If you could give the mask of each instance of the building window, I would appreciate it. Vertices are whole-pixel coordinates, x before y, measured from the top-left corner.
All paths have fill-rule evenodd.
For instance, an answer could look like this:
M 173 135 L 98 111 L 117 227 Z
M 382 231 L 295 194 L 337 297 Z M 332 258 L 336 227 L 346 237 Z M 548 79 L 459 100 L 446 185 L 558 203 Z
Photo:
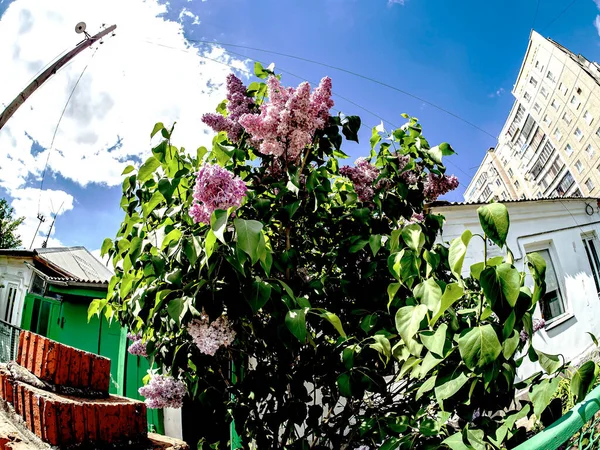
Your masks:
M 588 126 L 592 124 L 593 119 L 592 115 L 588 112 L 590 111 L 586 111 L 583 116 L 584 121 L 585 121 Z
M 533 107 L 533 110 L 537 113 L 539 114 L 541 112 L 541 108 L 539 104 L 537 103 L 535 103 Z
M 567 172 L 560 182 L 556 188 L 555 193 L 560 196 L 564 196 L 569 189 L 571 188 L 575 181 L 574 180 L 570 172 L 568 170 Z
M 514 183 L 515 188 L 518 189 L 520 188 L 520 184 L 518 180 L 517 179 Z
M 511 168 L 509 168 L 507 172 L 510 177 L 513 177 L 513 172 Z
M 581 103 L 576 95 L 573 95 L 569 103 L 577 109 L 580 107 Z
M 599 127 L 596 133 L 599 138 L 600 136 L 600 129 Z
M 501 182 L 498 178 L 496 181 L 496 185 L 499 187 L 501 186 Z
M 549 115 L 545 115 L 543 119 L 543 122 L 548 126 L 552 125 L 551 124 L 551 119 L 547 116 Z M 600 137 L 600 128 L 598 131 Z
M 576 93 L 579 95 L 583 94 L 582 93 L 582 89 L 579 87 L 576 88 Z
M 557 273 L 548 249 L 543 249 L 535 252 L 546 261 L 546 292 L 540 301 L 540 307 L 543 319 L 547 322 L 555 319 L 565 313 L 566 309 L 564 300 L 558 280 Z
M 580 173 L 582 172 L 584 168 L 583 165 L 580 160 L 577 160 L 575 164 L 575 168 L 577 169 L 578 173 Z
M 571 144 L 567 144 L 566 146 L 565 144 L 565 153 L 570 156 L 573 154 L 573 147 L 571 147 Z
M 555 78 L 551 71 L 548 71 L 546 77 L 550 82 L 554 84 L 555 82 Z
M 540 91 L 541 95 L 545 98 L 549 97 L 548 96 L 548 92 L 544 86 L 543 85 Z
M 18 291 L 18 286 L 9 282 L 4 312 L 3 319 L 6 322 L 12 323 L 12 316 L 14 311 L 16 298 Z
M 554 137 L 556 141 L 560 141 L 562 137 L 562 135 L 561 131 L 557 128 L 555 128 L 554 135 Z
M 563 121 L 567 123 L 567 125 L 570 125 L 572 121 L 572 119 L 571 115 L 567 112 L 565 112 L 562 117 Z
M 585 184 L 587 188 L 590 193 L 594 190 L 595 187 L 591 178 L 589 178 L 585 183 Z
M 597 291 L 600 296 L 600 261 L 599 252 L 600 248 L 598 244 L 598 241 L 595 235 L 582 236 L 583 243 L 593 276 L 595 284 Z
M 559 90 L 562 94 L 566 96 L 568 89 L 565 84 L 561 82 L 559 85 Z
M 590 144 L 589 143 L 585 150 L 589 158 L 592 158 L 594 156 L 595 152 L 593 146 Z
M 557 99 L 553 99 L 551 105 L 554 109 L 558 111 L 558 110 L 560 107 L 559 103 L 555 100 Z
M 530 85 L 531 83 L 533 87 L 536 87 L 537 85 L 537 80 L 533 77 L 531 77 L 530 80 Z
M 583 137 L 583 135 L 582 131 L 578 128 L 576 128 L 576 130 L 574 132 L 575 137 L 580 141 Z
M 531 98 L 531 96 L 529 92 L 525 92 L 524 94 L 524 98 L 526 102 L 530 102 Z

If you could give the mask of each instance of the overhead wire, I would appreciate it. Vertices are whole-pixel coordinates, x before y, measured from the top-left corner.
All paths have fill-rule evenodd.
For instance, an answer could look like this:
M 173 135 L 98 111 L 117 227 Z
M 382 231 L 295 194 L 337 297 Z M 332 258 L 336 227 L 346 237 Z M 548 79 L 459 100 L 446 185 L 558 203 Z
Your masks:
M 241 48 L 251 50 L 272 54 L 311 63 L 349 74 L 366 80 L 403 94 L 435 108 L 463 122 L 496 140 L 498 136 L 495 136 L 489 132 L 470 121 L 432 102 L 421 97 L 399 88 L 366 75 L 362 74 L 337 66 L 332 65 L 311 59 L 285 53 L 259 48 L 230 43 L 225 43 L 218 41 L 198 40 L 188 39 L 189 42 L 196 43 L 201 43 L 210 45 Z
M 560 18 L 575 4 L 577 0 L 572 0 L 557 16 L 546 25 L 540 29 L 544 30 L 548 28 L 553 24 Z
M 38 202 L 38 214 L 40 213 L 41 197 L 43 191 L 43 187 L 50 157 L 53 149 L 54 143 L 60 124 L 68 106 L 73 95 L 88 67 L 95 55 L 98 49 L 97 46 L 90 58 L 90 59 L 81 72 L 74 85 L 70 92 L 63 109 L 56 124 L 48 151 L 46 160 L 42 174 L 39 191 Z
M 537 2 L 536 7 L 532 24 L 531 29 L 532 31 L 535 27 L 535 25 L 538 15 L 540 3 L 540 0 L 537 0 Z

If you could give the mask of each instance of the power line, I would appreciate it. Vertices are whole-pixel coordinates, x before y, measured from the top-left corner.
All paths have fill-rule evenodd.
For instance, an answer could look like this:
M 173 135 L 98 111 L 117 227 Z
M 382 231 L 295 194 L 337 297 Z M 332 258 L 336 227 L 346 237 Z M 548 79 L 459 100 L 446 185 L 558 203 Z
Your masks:
M 535 24 L 537 19 L 538 13 L 539 12 L 540 0 L 537 0 L 537 3 L 534 15 L 534 17 L 531 28 L 532 30 L 535 28 Z
M 548 28 L 556 21 L 561 17 L 575 4 L 577 0 L 572 0 L 567 7 L 563 9 L 561 13 L 557 16 L 545 26 L 542 28 L 541 29 L 543 30 Z
M 228 46 L 263 52 L 276 55 L 295 59 L 307 62 L 340 71 L 369 81 L 393 90 L 415 99 L 421 102 L 429 105 L 463 122 L 496 140 L 497 137 L 470 121 L 436 104 L 411 93 L 384 82 L 378 80 L 373 78 L 341 67 L 335 66 L 314 60 L 289 54 L 258 48 L 229 43 L 225 43 L 216 41 L 198 40 L 194 40 L 188 39 L 189 42 L 200 43 L 211 45 Z
M 53 149 L 54 143 L 60 124 L 68 106 L 73 95 L 78 85 L 86 71 L 98 48 L 96 48 L 91 57 L 89 62 L 86 65 L 80 74 L 73 87 L 69 95 L 56 125 L 50 145 L 48 150 L 48 154 L 42 174 L 39 191 L 38 204 L 38 216 L 40 211 L 41 195 L 43 191 L 43 186 L 48 165 L 51 153 Z

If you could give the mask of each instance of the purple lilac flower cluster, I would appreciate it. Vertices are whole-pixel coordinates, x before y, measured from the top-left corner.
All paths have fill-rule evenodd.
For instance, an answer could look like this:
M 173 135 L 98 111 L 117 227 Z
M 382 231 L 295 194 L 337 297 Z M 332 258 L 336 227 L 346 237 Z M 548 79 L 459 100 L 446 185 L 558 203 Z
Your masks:
M 346 166 L 340 167 L 340 174 L 348 178 L 352 181 L 354 188 L 359 200 L 363 202 L 371 201 L 374 195 L 373 184 L 374 180 L 379 176 L 379 170 L 366 159 L 361 157 L 355 161 L 355 167 Z
M 449 176 L 445 175 L 440 175 L 429 173 L 424 186 L 424 195 L 427 200 L 434 201 L 440 196 L 445 194 L 448 192 L 457 188 L 459 184 L 457 177 L 453 175 Z
M 148 384 L 138 389 L 140 394 L 146 398 L 145 402 L 148 408 L 158 409 L 167 407 L 174 408 L 180 408 L 183 403 L 183 399 L 187 392 L 186 386 L 182 381 L 178 380 L 171 376 L 159 375 L 153 375 Z
M 541 329 L 545 328 L 546 323 L 544 319 L 534 319 L 533 324 L 533 331 L 534 333 L 540 330 Z M 527 341 L 529 337 L 528 333 L 524 330 L 522 330 L 520 334 L 520 340 L 523 342 Z
M 208 164 L 204 164 L 200 169 L 197 175 L 193 196 L 194 200 L 189 213 L 196 223 L 202 223 L 209 224 L 212 213 L 217 209 L 226 210 L 233 206 L 239 207 L 247 191 L 247 187 L 243 180 L 227 170 L 217 165 Z
M 239 122 L 252 137 L 255 142 L 260 142 L 259 151 L 264 154 L 283 158 L 291 164 L 297 161 L 305 147 L 311 143 L 315 131 L 326 126 L 329 116 L 329 109 L 335 104 L 331 98 L 331 78 L 324 77 L 311 95 L 309 83 L 301 83 L 296 89 L 283 87 L 278 79 L 272 76 L 267 81 L 269 96 L 269 100 L 261 105 L 260 115 L 252 114 L 245 114 L 240 117 Z
M 404 182 L 408 185 L 414 185 L 418 183 L 422 169 L 419 165 L 414 169 L 408 170 L 401 173 L 400 176 Z M 406 155 L 398 155 L 399 164 L 398 169 L 402 171 L 410 161 L 410 156 Z
M 128 352 L 133 355 L 138 356 L 147 357 L 146 344 L 142 340 L 142 333 L 133 334 L 128 332 L 127 338 L 133 342 L 128 348 Z
M 246 88 L 240 79 L 233 74 L 229 74 L 226 81 L 227 93 L 227 109 L 228 113 L 227 117 L 216 113 L 210 113 L 202 115 L 202 121 L 216 132 L 226 131 L 230 141 L 237 143 L 243 131 L 243 129 L 239 122 L 240 117 L 246 114 L 253 114 L 254 100 L 246 95 Z
M 200 318 L 192 320 L 188 326 L 187 330 L 200 352 L 208 355 L 213 356 L 221 346 L 226 347 L 232 343 L 236 334 L 226 316 L 221 316 L 212 322 L 209 322 L 209 317 L 203 312 Z
M 424 213 L 413 213 L 411 217 L 407 222 L 407 224 L 410 224 L 423 223 L 425 219 L 425 217 Z

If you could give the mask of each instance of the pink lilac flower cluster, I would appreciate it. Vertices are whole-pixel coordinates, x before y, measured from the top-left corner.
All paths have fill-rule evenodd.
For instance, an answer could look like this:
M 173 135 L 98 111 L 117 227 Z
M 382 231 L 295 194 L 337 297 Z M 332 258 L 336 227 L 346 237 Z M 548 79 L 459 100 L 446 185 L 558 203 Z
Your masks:
M 237 143 L 243 131 L 243 129 L 239 122 L 239 118 L 244 115 L 253 113 L 254 100 L 246 95 L 246 88 L 240 79 L 233 74 L 229 74 L 226 81 L 227 91 L 227 109 L 228 113 L 227 117 L 217 113 L 210 113 L 202 115 L 202 121 L 216 132 L 226 131 L 230 141 Z
M 407 222 L 407 224 L 411 224 L 420 223 L 424 222 L 425 218 L 424 213 L 413 213 L 413 214 L 411 217 Z
M 193 196 L 194 200 L 189 212 L 190 215 L 196 223 L 202 223 L 209 224 L 212 213 L 216 210 L 226 210 L 231 207 L 239 207 L 247 191 L 247 187 L 243 180 L 227 170 L 217 165 L 205 164 L 198 170 Z
M 146 344 L 142 340 L 142 334 L 140 333 L 136 334 L 128 333 L 127 338 L 131 340 L 132 344 L 128 348 L 128 352 L 133 355 L 138 356 L 147 357 Z
M 361 157 L 355 161 L 355 167 L 346 166 L 340 167 L 340 174 L 348 178 L 352 181 L 354 188 L 359 200 L 363 202 L 367 202 L 371 201 L 374 195 L 373 184 L 374 180 L 379 176 L 379 170 L 366 159 Z
M 138 390 L 140 394 L 145 397 L 145 402 L 148 408 L 158 409 L 167 407 L 174 408 L 180 408 L 183 403 L 183 399 L 187 392 L 186 386 L 182 381 L 178 380 L 171 376 L 159 375 L 153 375 L 147 385 L 142 387 Z
M 203 311 L 200 319 L 193 319 L 188 326 L 187 330 L 200 352 L 208 355 L 213 356 L 221 346 L 226 347 L 233 343 L 236 334 L 226 316 L 221 316 L 212 322 L 209 322 L 209 318 Z
M 448 192 L 457 188 L 459 184 L 457 177 L 453 175 L 449 176 L 445 175 L 440 175 L 429 173 L 424 186 L 424 195 L 427 200 L 434 201 L 439 197 L 447 193 Z
M 407 185 L 414 185 L 418 183 L 422 169 L 420 166 L 417 166 L 416 169 L 408 170 L 400 174 L 400 176 Z M 403 170 L 410 161 L 410 156 L 406 155 L 398 155 L 399 165 L 399 170 Z
M 533 324 L 533 331 L 534 333 L 540 330 L 541 329 L 545 328 L 546 323 L 544 319 L 534 319 Z M 528 333 L 524 330 L 522 330 L 520 334 L 520 340 L 523 342 L 527 341 L 529 337 Z
M 261 105 L 260 115 L 252 114 L 245 114 L 240 117 L 239 122 L 252 137 L 254 141 L 260 143 L 259 151 L 264 154 L 282 158 L 289 163 L 293 163 L 297 161 L 305 147 L 311 143 L 316 130 L 324 128 L 328 122 L 330 108 L 334 105 L 331 95 L 331 79 L 327 77 L 323 78 L 317 88 L 311 93 L 309 84 L 305 82 L 300 84 L 296 89 L 289 87 L 283 87 L 278 79 L 272 76 L 267 81 L 269 96 L 268 102 Z

